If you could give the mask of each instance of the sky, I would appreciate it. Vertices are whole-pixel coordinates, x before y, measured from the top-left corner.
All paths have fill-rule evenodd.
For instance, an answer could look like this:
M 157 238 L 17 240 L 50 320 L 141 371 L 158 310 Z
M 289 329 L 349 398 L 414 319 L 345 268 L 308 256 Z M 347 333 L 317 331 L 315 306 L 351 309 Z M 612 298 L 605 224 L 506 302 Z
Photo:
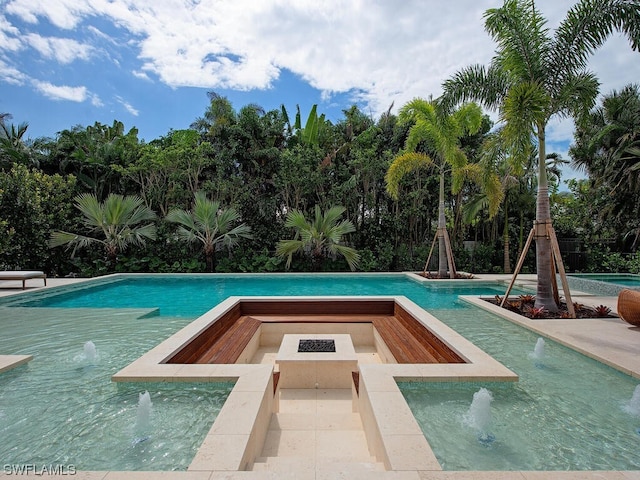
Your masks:
M 291 115 L 299 104 L 304 119 L 313 104 L 332 121 L 343 119 L 343 111 L 355 104 L 375 120 L 393 105 L 393 112 L 414 97 L 440 96 L 442 82 L 461 68 L 474 64 L 489 64 L 496 46 L 484 29 L 483 12 L 503 5 L 501 0 L 198 0 L 0 0 L 0 112 L 13 115 L 9 123 L 29 123 L 27 137 L 55 136 L 57 132 L 77 125 L 110 124 L 116 119 L 124 123 L 126 130 L 136 126 L 140 138 L 149 141 L 167 134 L 172 129 L 184 129 L 204 113 L 208 105 L 207 92 L 213 91 L 229 99 L 236 110 L 252 102 L 270 111 L 284 104 Z M 625 37 L 616 34 L 591 58 L 589 68 L 600 78 L 602 95 L 640 80 L 640 53 L 632 51 Z M 571 120 L 552 120 L 547 131 L 548 149 L 566 157 L 574 129 Z M 549 29 L 555 29 L 575 2 L 571 0 L 537 0 L 536 6 L 547 20 Z

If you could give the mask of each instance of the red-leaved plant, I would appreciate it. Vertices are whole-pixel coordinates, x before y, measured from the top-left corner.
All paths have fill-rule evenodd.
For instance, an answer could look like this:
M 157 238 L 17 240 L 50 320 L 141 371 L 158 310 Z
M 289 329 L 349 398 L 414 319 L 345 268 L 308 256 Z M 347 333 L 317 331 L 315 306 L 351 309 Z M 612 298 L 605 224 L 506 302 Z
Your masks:
M 600 305 L 593 308 L 594 312 L 597 317 L 606 317 L 610 314 L 611 310 L 610 308 L 605 305 Z
M 546 313 L 546 311 L 544 307 L 531 307 L 530 312 L 531 318 L 543 318 Z

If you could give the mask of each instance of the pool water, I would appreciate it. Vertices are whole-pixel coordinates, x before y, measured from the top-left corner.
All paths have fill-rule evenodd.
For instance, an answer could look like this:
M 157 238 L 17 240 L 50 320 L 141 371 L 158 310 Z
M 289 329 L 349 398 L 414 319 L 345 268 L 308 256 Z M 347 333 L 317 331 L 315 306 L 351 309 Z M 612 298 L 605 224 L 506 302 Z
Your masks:
M 640 418 L 627 413 L 624 407 L 632 398 L 637 381 L 600 363 L 587 358 L 550 340 L 546 340 L 543 359 L 536 359 L 533 354 L 538 336 L 507 321 L 473 308 L 454 312 L 443 310 L 433 313 L 520 376 L 519 382 L 512 385 L 453 383 L 398 383 L 444 470 L 640 470 L 640 457 L 638 453 Z M 487 433 L 495 440 L 488 442 L 464 421 L 474 395 L 482 386 L 492 392 L 491 422 Z
M 640 275 L 628 274 L 571 274 L 570 276 L 582 279 L 615 284 L 629 287 L 640 288 Z
M 77 470 L 186 470 L 230 392 L 233 384 L 199 383 L 185 384 L 151 383 L 115 384 L 109 379 L 112 375 L 187 323 L 186 318 L 144 317 L 144 310 L 0 308 L 1 329 L 0 350 L 3 354 L 30 354 L 35 357 L 30 363 L 0 375 L 0 462 L 4 465 L 74 465 Z M 150 392 L 152 404 L 149 431 L 140 432 L 135 430 L 139 393 Z M 92 340 L 97 350 L 96 358 L 91 362 L 84 353 L 84 343 Z
M 425 286 L 402 275 L 273 275 L 225 275 L 216 277 L 206 276 L 186 276 L 124 277 L 118 280 L 94 286 L 70 289 L 63 293 L 52 295 L 47 292 L 30 298 L 7 300 L 11 305 L 31 307 L 91 308 L 95 306 L 117 308 L 158 308 L 161 316 L 184 316 L 194 318 L 205 313 L 227 297 L 240 295 L 253 296 L 373 295 L 404 295 L 415 300 L 419 299 L 430 308 L 462 308 L 462 303 L 457 300 L 458 295 L 504 294 L 505 287 L 489 283 L 475 282 L 444 286 Z
M 427 384 L 401 387 L 444 469 L 480 470 L 549 469 L 639 469 L 638 455 L 632 455 L 640 440 L 635 430 L 640 420 L 621 411 L 623 404 L 631 398 L 637 381 L 572 351 L 548 341 L 545 361 L 537 367 L 528 356 L 538 338 L 528 331 L 457 300 L 458 295 L 492 295 L 505 293 L 502 286 L 472 282 L 424 286 L 401 275 L 370 276 L 364 275 L 237 275 L 229 276 L 124 276 L 99 285 L 47 290 L 0 300 L 1 354 L 33 354 L 34 361 L 0 376 L 0 459 L 5 463 L 74 463 L 79 470 L 185 470 L 227 396 L 231 385 L 113 384 L 110 376 L 230 295 L 404 295 L 425 308 L 521 376 L 519 384 L 510 388 L 488 385 L 494 395 L 494 444 L 478 446 L 474 433 L 460 426 L 460 417 L 468 408 L 474 391 L 485 385 Z M 152 430 L 147 441 L 136 443 L 135 423 L 138 395 L 148 389 L 153 403 Z M 83 358 L 83 344 L 90 340 L 95 343 L 99 357 L 92 363 Z M 530 423 L 517 423 L 521 417 L 531 417 Z M 506 405 L 504 414 L 497 408 Z
M 458 306 L 456 290 L 471 294 L 498 294 L 505 288 L 479 282 L 471 287 L 434 289 L 426 288 L 402 275 L 377 277 L 358 275 L 338 276 L 284 275 L 274 276 L 213 276 L 124 276 L 61 288 L 54 288 L 0 299 L 0 353 L 5 354 L 30 354 L 35 358 L 27 365 L 0 375 L 0 460 L 5 464 L 73 464 L 79 470 L 183 470 L 187 468 L 232 388 L 227 384 L 117 384 L 110 381 L 112 375 L 230 295 L 354 295 L 404 294 L 434 306 Z M 149 390 L 153 404 L 152 431 L 147 441 L 136 443 L 139 434 L 134 431 L 139 393 Z M 89 341 L 96 345 L 97 359 L 90 363 L 84 356 L 84 344 Z

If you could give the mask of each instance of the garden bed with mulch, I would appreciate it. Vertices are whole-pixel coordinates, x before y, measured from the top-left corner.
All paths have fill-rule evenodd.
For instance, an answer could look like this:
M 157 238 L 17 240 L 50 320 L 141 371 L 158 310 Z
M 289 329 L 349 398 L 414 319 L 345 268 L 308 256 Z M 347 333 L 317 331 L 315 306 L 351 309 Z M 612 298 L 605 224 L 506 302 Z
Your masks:
M 571 318 L 567 308 L 566 303 L 562 302 L 557 313 L 553 313 L 548 311 L 542 307 L 535 307 L 535 296 L 531 295 L 521 295 L 516 298 L 509 298 L 505 303 L 504 308 L 530 319 L 553 319 L 562 318 L 566 319 Z M 574 309 L 576 314 L 576 318 L 617 318 L 611 312 L 610 308 L 604 305 L 592 306 L 588 306 L 574 302 Z M 502 297 L 497 295 L 493 298 L 484 298 L 483 300 L 498 306 L 502 303 Z
M 416 272 L 416 274 L 425 278 L 429 279 L 433 279 L 452 280 L 448 274 L 443 277 L 439 276 L 437 273 L 427 272 Z M 456 273 L 455 278 L 453 279 L 460 280 L 466 280 L 475 278 L 473 274 L 465 273 Z

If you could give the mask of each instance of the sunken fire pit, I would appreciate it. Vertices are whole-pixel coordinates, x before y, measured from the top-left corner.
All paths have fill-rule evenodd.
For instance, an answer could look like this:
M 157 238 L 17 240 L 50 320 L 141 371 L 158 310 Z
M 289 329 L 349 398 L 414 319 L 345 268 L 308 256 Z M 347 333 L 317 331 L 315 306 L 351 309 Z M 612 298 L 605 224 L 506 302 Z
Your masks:
M 275 360 L 280 372 L 279 386 L 283 388 L 350 388 L 352 380 L 351 372 L 357 371 L 357 358 L 350 334 L 285 334 Z M 333 351 L 324 351 L 318 350 L 300 351 L 299 346 L 308 342 L 310 346 L 317 347 L 321 345 L 333 344 Z

